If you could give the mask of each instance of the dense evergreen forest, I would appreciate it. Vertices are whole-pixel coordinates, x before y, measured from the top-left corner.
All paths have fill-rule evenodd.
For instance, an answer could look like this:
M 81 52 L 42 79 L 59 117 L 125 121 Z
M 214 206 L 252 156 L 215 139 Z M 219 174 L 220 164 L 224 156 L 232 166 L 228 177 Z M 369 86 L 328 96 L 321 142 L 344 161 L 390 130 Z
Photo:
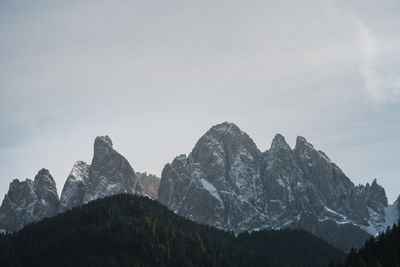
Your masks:
M 97 200 L 83 206 L 27 226 L 17 233 L 0 235 L 0 266 L 166 266 L 323 266 L 332 261 L 336 262 L 344 260 L 345 256 L 342 251 L 331 246 L 324 241 L 307 232 L 300 230 L 262 231 L 241 234 L 236 237 L 231 233 L 220 231 L 210 227 L 191 222 L 173 213 L 157 202 L 144 197 L 129 195 L 118 195 Z
M 345 266 L 360 267 L 378 267 L 385 266 L 396 267 L 400 267 L 400 230 L 399 226 L 400 222 L 396 226 L 396 224 L 390 229 L 376 237 L 372 237 L 365 243 L 364 247 L 357 251 L 353 249 L 349 254 L 346 259 Z

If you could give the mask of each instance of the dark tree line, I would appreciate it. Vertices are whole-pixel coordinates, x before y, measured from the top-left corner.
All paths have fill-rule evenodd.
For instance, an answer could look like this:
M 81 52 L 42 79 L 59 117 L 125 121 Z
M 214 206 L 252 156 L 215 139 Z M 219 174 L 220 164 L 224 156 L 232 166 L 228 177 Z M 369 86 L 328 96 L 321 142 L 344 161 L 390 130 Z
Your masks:
M 191 222 L 173 213 L 160 204 L 147 198 L 130 195 L 118 195 L 94 201 L 83 206 L 27 226 L 19 232 L 0 236 L 0 266 L 163 266 L 321 266 L 344 259 L 344 253 L 309 233 L 301 230 L 263 231 L 241 234 L 236 237 L 231 233 L 218 230 Z
M 399 227 L 400 221 L 396 224 L 394 224 L 392 228 L 388 228 L 385 232 L 381 233 L 376 237 L 372 237 L 366 241 L 364 247 L 359 250 L 352 249 L 348 255 L 346 260 L 344 264 L 338 264 L 339 267 L 343 266 L 362 267 L 382 267 L 386 266 L 395 267 L 400 267 L 400 229 Z

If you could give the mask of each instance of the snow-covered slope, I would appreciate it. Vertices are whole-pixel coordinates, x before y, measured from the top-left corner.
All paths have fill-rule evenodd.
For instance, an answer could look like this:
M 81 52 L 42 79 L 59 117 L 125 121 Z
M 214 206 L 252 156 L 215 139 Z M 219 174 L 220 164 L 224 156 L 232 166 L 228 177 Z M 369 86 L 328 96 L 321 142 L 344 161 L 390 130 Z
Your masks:
M 175 158 L 173 162 L 164 166 L 159 191 L 159 201 L 177 213 L 197 222 L 236 232 L 255 230 L 265 228 L 299 227 L 305 229 L 346 250 L 354 246 L 361 246 L 369 235 L 365 231 L 374 234 L 386 228 L 386 213 L 393 211 L 388 205 L 384 189 L 374 180 L 371 185 L 355 186 L 347 176 L 322 151 L 318 151 L 302 137 L 298 137 L 294 150 L 289 146 L 282 135 L 276 135 L 269 150 L 261 153 L 249 136 L 232 123 L 223 123 L 213 127 L 200 138 L 189 156 L 181 155 Z
M 385 213 L 384 224 L 376 231 L 383 231 L 385 228 L 394 226 L 393 225 L 393 224 L 397 224 L 400 219 L 400 204 L 399 199 L 400 201 L 400 195 L 399 198 L 392 204 L 385 207 Z

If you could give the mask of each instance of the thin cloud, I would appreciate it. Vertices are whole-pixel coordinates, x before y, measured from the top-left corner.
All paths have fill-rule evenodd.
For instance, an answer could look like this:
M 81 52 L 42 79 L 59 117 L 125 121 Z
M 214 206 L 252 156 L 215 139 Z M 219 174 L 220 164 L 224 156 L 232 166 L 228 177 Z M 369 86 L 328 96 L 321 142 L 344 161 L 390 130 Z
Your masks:
M 400 77 L 393 78 L 382 75 L 377 64 L 379 57 L 377 46 L 378 41 L 368 26 L 362 21 L 358 17 L 352 16 L 352 19 L 356 26 L 360 41 L 361 62 L 359 68 L 361 74 L 364 79 L 364 88 L 367 94 L 368 100 L 373 103 L 376 104 L 399 101 L 400 99 Z
M 363 89 L 365 91 L 367 102 L 376 105 L 399 102 L 400 100 L 400 74 L 388 74 L 387 69 L 391 68 L 382 63 L 384 59 L 388 59 L 387 57 L 390 52 L 386 51 L 386 55 L 382 55 L 382 50 L 380 50 L 384 44 L 384 41 L 376 37 L 373 31 L 365 22 L 365 19 L 359 14 L 360 10 L 355 11 L 354 7 L 349 9 L 350 4 L 347 1 L 345 6 L 339 2 L 334 2 L 330 0 L 320 0 L 319 3 L 324 10 L 340 18 L 343 18 L 350 21 L 350 23 L 354 25 L 356 33 L 358 37 L 359 47 L 361 57 L 359 67 L 359 71 L 364 81 Z

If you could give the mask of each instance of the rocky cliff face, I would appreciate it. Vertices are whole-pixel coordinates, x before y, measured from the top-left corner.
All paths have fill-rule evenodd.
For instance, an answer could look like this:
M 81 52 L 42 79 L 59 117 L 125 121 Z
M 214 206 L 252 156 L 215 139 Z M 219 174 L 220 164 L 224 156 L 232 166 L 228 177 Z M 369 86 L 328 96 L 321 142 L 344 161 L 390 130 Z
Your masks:
M 63 212 L 71 208 L 82 205 L 85 194 L 87 190 L 87 186 L 89 179 L 89 173 L 90 165 L 89 165 L 82 161 L 78 161 L 73 167 L 65 183 L 61 194 L 59 212 Z
M 91 166 L 82 161 L 78 161 L 74 166 L 64 186 L 61 198 L 61 202 L 59 212 L 62 212 L 74 207 L 79 206 L 96 199 L 121 193 L 126 193 L 142 195 L 146 193 L 140 180 L 127 160 L 113 148 L 112 140 L 107 136 L 100 136 L 95 139 L 94 146 L 94 152 Z
M 183 155 L 177 157 L 171 164 L 167 164 L 163 171 L 159 191 L 159 201 L 177 213 L 196 221 L 232 231 L 235 227 L 246 229 L 259 226 L 258 214 L 262 211 L 263 207 L 262 195 L 261 154 L 248 136 L 239 130 L 235 125 L 223 124 L 208 131 L 197 143 L 191 154 L 187 157 Z
M 151 174 L 136 172 L 136 175 L 138 179 L 143 187 L 143 190 L 144 194 L 152 199 L 157 199 L 158 197 L 158 190 L 160 182 L 160 178 L 155 175 Z
M 127 193 L 143 195 L 143 187 L 140 183 L 133 169 L 127 160 L 123 156 L 113 149 L 112 142 L 108 136 L 96 137 L 94 145 L 94 154 L 91 166 L 89 170 L 89 177 L 85 194 L 83 198 L 83 202 L 86 203 L 95 199 L 121 193 Z
M 140 194 L 157 199 L 175 212 L 194 221 L 238 233 L 265 228 L 279 229 L 284 227 L 303 228 L 319 236 L 334 245 L 347 250 L 353 246 L 361 246 L 369 234 L 376 234 L 399 220 L 399 200 L 392 205 L 388 205 L 384 189 L 375 180 L 370 184 L 355 186 L 347 176 L 322 152 L 317 150 L 302 137 L 298 137 L 294 150 L 289 146 L 282 135 L 276 135 L 269 150 L 260 152 L 250 137 L 235 125 L 230 123 L 224 123 L 213 127 L 199 140 L 189 155 L 180 155 L 163 169 L 161 182 L 157 177 L 143 173 L 135 173 L 128 161 L 114 149 L 111 139 L 107 136 L 97 137 L 94 144 L 94 153 L 91 166 L 79 160 L 72 169 L 65 184 L 59 201 L 54 180 L 46 169 L 42 169 L 34 179 L 21 182 L 17 179 L 12 182 L 0 208 L 0 229 L 15 231 L 27 224 L 56 214 L 98 198 L 120 193 Z
M 269 150 L 261 153 L 248 135 L 243 132 L 233 123 L 224 123 L 213 127 L 198 141 L 189 156 L 180 155 L 164 168 L 159 189 L 159 201 L 175 212 L 197 222 L 236 232 L 255 230 L 263 228 L 275 228 L 290 227 L 303 228 L 346 250 L 354 246 L 361 246 L 368 236 L 367 232 L 373 235 L 387 226 L 385 210 L 388 206 L 384 190 L 375 180 L 371 185 L 355 186 L 351 181 L 322 151 L 318 151 L 302 137 L 298 137 L 294 150 L 287 144 L 283 136 L 276 135 Z
M 400 194 L 396 201 L 397 205 L 397 208 L 400 215 Z M 400 218 L 399 219 L 400 221 Z
M 56 214 L 99 198 L 121 193 L 126 193 L 144 195 L 148 196 L 152 198 L 157 198 L 158 187 L 160 179 L 152 175 L 143 174 L 137 175 L 129 163 L 124 157 L 114 150 L 111 139 L 107 136 L 104 136 L 95 138 L 93 159 L 91 165 L 89 165 L 82 161 L 76 162 L 67 178 L 59 201 L 56 186 L 54 180 L 48 171 L 44 169 L 40 171 L 33 181 L 29 179 L 23 182 L 15 180 L 10 184 L 10 188 L 3 201 L 0 211 L 0 228 L 9 231 L 17 231 L 27 224 Z
M 35 176 L 34 181 L 28 179 L 21 182 L 16 178 L 10 185 L 9 191 L 5 196 L 0 209 L 0 228 L 9 231 L 16 231 L 22 228 L 23 226 L 32 222 L 38 221 L 46 217 L 50 217 L 56 215 L 58 210 L 59 202 L 55 181 L 47 169 L 43 169 Z

